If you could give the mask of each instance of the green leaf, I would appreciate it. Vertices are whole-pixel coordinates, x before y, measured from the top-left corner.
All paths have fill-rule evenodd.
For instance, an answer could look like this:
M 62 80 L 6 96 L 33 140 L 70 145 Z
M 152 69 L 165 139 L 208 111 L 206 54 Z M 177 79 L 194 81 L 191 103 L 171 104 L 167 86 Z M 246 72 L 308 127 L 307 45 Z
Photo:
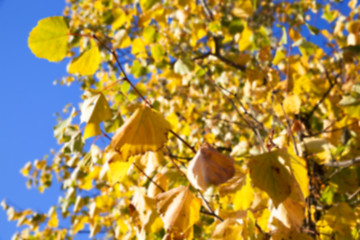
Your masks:
M 133 63 L 133 64 L 131 68 L 131 72 L 136 78 L 142 76 L 146 75 L 146 68 L 142 66 L 142 65 L 138 60 L 134 60 Z
M 276 207 L 286 199 L 290 195 L 291 191 L 292 176 L 285 166 L 280 162 L 281 151 L 275 151 L 273 152 L 266 153 L 252 157 L 249 163 L 250 172 L 250 176 L 255 186 L 256 186 L 266 192 L 272 200 Z
M 163 47 L 159 44 L 155 44 L 155 45 L 151 47 L 151 52 L 152 56 L 155 60 L 157 62 L 161 61 L 164 57 L 164 52 Z
M 28 42 L 29 47 L 34 54 L 38 57 L 47 59 L 47 60 L 55 62 L 63 60 L 66 56 L 69 49 L 68 45 L 69 35 L 69 30 L 67 22 L 65 17 L 55 16 L 57 17 L 51 17 L 40 20 L 35 28 L 33 28 L 29 35 Z
M 93 75 L 95 73 L 99 66 L 101 59 L 100 51 L 99 50 L 95 42 L 92 39 L 90 49 L 89 49 L 85 51 L 78 57 L 73 60 L 70 64 L 68 71 L 71 74 L 89 75 Z
M 103 121 L 111 119 L 112 113 L 107 101 L 101 92 L 97 94 L 90 97 L 85 100 L 81 107 L 81 122 L 86 122 L 87 124 L 85 128 L 83 138 L 86 139 L 93 136 L 100 135 L 101 131 L 99 124 Z
M 230 24 L 228 29 L 230 34 L 235 35 L 237 33 L 241 33 L 243 31 L 244 27 L 242 21 L 243 20 L 238 19 L 234 19 L 236 20 L 233 20 Z

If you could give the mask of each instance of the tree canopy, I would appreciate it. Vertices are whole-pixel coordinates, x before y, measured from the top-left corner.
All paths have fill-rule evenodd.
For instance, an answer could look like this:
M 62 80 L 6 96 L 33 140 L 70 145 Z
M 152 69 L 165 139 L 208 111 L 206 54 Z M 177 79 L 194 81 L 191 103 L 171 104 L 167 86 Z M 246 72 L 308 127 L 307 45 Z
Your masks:
M 43 192 L 56 180 L 61 183 L 62 194 L 47 213 L 17 209 L 3 201 L 2 205 L 10 219 L 22 227 L 13 239 L 74 239 L 83 234 L 95 239 L 332 239 L 358 239 L 360 227 L 360 140 L 360 85 L 359 70 L 360 36 L 359 5 L 356 0 L 345 1 L 333 0 L 326 1 L 216 0 L 68 0 L 62 16 L 53 16 L 40 20 L 29 34 L 28 45 L 35 56 L 53 62 L 68 61 L 67 75 L 56 83 L 69 86 L 75 81 L 81 84 L 83 102 L 66 105 L 53 131 L 59 145 L 58 150 L 43 158 L 26 164 L 20 172 L 27 178 L 27 186 Z

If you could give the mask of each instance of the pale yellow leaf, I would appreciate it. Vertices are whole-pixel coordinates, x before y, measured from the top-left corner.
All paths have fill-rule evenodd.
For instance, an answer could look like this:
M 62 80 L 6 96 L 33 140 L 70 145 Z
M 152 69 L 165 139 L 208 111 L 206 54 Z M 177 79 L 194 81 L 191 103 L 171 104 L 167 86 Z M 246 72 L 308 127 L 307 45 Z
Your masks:
M 242 238 L 241 234 L 242 228 L 242 226 L 234 219 L 229 218 L 224 221 L 220 223 L 217 225 L 216 226 L 212 234 L 212 239 L 223 240 L 229 240 L 227 239 L 236 240 L 241 240 Z
M 93 136 L 100 135 L 101 131 L 99 124 L 103 121 L 111 119 L 112 115 L 111 110 L 107 101 L 102 93 L 99 93 L 94 95 L 87 98 L 84 102 L 81 107 L 81 121 L 87 123 L 86 128 L 85 126 L 84 134 L 83 138 L 86 139 Z
M 160 149 L 164 144 L 167 140 L 167 133 L 170 129 L 170 125 L 164 118 L 161 114 L 147 107 L 139 107 L 135 112 L 116 132 L 112 139 L 111 145 L 115 150 L 121 154 L 125 161 L 129 156 L 147 152 L 148 151 L 156 151 Z
M 200 219 L 200 214 L 201 200 L 195 197 L 191 192 L 188 187 L 181 186 L 160 194 L 156 195 L 157 205 L 157 209 L 164 223 L 165 229 L 169 232 L 173 232 L 184 233 L 196 223 Z

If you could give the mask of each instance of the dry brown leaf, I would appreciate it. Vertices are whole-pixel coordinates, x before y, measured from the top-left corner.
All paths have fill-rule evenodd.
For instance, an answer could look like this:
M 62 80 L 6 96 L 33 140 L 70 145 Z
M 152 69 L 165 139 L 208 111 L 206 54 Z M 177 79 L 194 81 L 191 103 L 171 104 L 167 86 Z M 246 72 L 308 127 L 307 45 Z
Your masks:
M 224 183 L 234 176 L 235 171 L 233 159 L 219 152 L 207 143 L 204 143 L 201 147 L 193 159 L 190 161 L 187 172 L 187 176 L 192 185 L 196 188 L 199 188 L 203 190 L 206 190 L 210 184 L 217 185 Z

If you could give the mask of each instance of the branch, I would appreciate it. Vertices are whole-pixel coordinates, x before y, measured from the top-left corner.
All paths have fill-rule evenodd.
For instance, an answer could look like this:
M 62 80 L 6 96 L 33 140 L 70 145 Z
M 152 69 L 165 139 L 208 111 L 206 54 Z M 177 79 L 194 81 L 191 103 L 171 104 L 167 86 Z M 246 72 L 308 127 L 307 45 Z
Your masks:
M 148 178 L 151 182 L 163 192 L 165 192 L 165 190 L 159 185 L 150 177 L 134 162 L 133 161 L 133 165 L 143 174 L 144 174 L 144 176 Z
M 330 84 L 329 88 L 327 90 L 323 95 L 321 98 L 312 109 L 310 112 L 305 115 L 305 120 L 308 121 L 317 109 L 322 102 L 324 101 L 331 91 L 332 89 L 336 84 L 337 83 L 336 80 L 338 76 L 335 76 L 335 78 L 334 82 L 332 81 L 331 80 L 329 75 L 327 71 L 326 70 L 326 75 L 328 80 Z
M 197 190 L 200 195 L 200 196 L 205 203 L 206 206 L 210 212 L 210 216 L 211 215 L 217 218 L 221 221 L 223 221 L 223 219 L 219 216 L 216 214 L 207 201 L 199 189 L 197 189 Z
M 237 69 L 241 71 L 245 71 L 246 70 L 246 66 L 244 65 L 240 65 L 228 59 L 221 55 L 219 49 L 218 51 L 218 47 L 216 47 L 216 53 L 211 53 L 211 55 L 216 57 L 218 59 L 224 63 Z
M 208 20 L 213 21 L 214 21 L 214 19 L 213 15 L 206 2 L 204 1 L 206 0 L 200 0 L 200 2 L 204 10 L 205 14 L 208 19 Z
M 326 166 L 331 167 L 342 167 L 344 168 L 349 167 L 358 163 L 360 163 L 360 157 L 357 157 L 349 160 L 341 161 L 336 161 L 335 163 L 335 161 L 323 164 Z

